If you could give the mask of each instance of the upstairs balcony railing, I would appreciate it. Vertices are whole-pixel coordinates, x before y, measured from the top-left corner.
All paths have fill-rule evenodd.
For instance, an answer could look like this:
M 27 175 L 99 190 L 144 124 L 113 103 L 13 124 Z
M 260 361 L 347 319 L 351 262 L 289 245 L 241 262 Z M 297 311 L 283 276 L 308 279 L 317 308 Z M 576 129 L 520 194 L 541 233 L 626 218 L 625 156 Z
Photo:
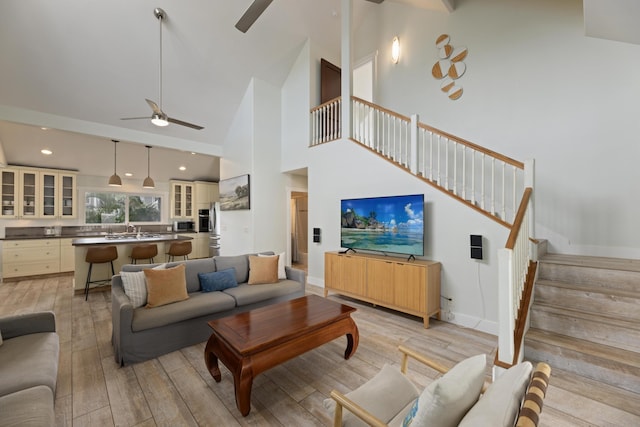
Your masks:
M 510 229 L 509 239 L 499 254 L 499 286 L 500 298 L 499 355 L 496 359 L 498 366 L 505 367 L 517 362 L 522 356 L 519 350 L 527 321 L 528 299 L 523 297 L 526 293 L 525 283 L 535 272 L 535 251 L 531 239 L 534 221 L 532 194 L 534 161 L 523 163 L 420 122 L 417 115 L 405 116 L 352 96 L 352 120 L 351 139 L 462 203 Z M 341 98 L 336 98 L 311 110 L 311 147 L 342 138 L 342 130 L 340 124 Z

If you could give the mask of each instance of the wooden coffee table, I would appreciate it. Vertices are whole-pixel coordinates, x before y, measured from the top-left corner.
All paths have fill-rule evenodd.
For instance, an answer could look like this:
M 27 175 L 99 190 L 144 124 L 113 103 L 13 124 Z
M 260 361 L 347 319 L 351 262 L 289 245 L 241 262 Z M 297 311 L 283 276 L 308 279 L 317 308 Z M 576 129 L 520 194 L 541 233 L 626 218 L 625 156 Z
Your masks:
M 357 327 L 350 314 L 357 309 L 315 295 L 311 295 L 279 303 L 207 322 L 213 331 L 207 343 L 204 354 L 206 365 L 216 382 L 221 382 L 221 374 L 218 365 L 218 359 L 232 372 L 234 379 L 236 405 L 243 416 L 247 416 L 250 411 L 250 398 L 253 379 L 259 374 L 290 359 L 331 341 L 343 335 L 347 335 L 347 346 L 343 357 L 348 360 L 357 349 L 359 336 Z

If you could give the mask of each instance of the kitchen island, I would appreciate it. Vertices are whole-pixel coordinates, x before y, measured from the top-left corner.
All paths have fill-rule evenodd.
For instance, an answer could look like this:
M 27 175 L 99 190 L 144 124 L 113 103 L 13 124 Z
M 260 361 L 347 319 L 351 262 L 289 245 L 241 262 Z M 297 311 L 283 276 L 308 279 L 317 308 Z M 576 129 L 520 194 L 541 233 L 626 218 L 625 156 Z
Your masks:
M 83 237 L 72 239 L 72 245 L 74 246 L 75 256 L 74 290 L 79 291 L 84 290 L 89 265 L 85 261 L 86 253 L 88 248 L 94 246 L 116 246 L 118 253 L 118 258 L 113 262 L 116 275 L 120 270 L 122 265 L 131 263 L 130 257 L 132 247 L 139 244 L 146 244 L 155 243 L 158 247 L 158 255 L 155 259 L 156 263 L 166 262 L 166 257 L 165 253 L 171 243 L 177 241 L 191 240 L 194 238 L 187 234 L 163 233 L 143 233 L 139 234 L 131 233 L 116 233 L 97 237 Z M 92 272 L 92 280 L 99 280 L 103 278 L 106 280 L 111 277 L 111 268 L 109 263 L 94 264 Z

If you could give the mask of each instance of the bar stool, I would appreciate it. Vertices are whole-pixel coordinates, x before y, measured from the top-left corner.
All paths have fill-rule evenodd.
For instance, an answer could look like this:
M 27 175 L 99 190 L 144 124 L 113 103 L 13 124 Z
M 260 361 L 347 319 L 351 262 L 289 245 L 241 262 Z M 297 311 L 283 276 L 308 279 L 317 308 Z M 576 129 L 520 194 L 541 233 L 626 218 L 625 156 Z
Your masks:
M 133 247 L 131 251 L 131 261 L 133 264 L 137 264 L 137 260 L 141 259 L 147 259 L 150 263 L 154 263 L 154 258 L 158 253 L 158 249 L 156 244 L 141 244 Z
M 172 262 L 175 256 L 183 256 L 186 261 L 189 255 L 192 251 L 192 246 L 191 241 L 182 241 L 178 242 L 172 242 L 167 253 L 169 259 L 167 261 Z
M 89 265 L 87 277 L 85 285 L 85 302 L 88 298 L 88 296 L 90 283 L 96 283 L 100 282 L 105 284 L 111 280 L 110 278 L 106 280 L 97 280 L 91 281 L 92 265 L 98 263 L 105 263 L 109 262 L 111 265 L 112 276 L 115 275 L 113 261 L 118 258 L 117 247 L 115 246 L 95 246 L 87 249 L 85 260 Z

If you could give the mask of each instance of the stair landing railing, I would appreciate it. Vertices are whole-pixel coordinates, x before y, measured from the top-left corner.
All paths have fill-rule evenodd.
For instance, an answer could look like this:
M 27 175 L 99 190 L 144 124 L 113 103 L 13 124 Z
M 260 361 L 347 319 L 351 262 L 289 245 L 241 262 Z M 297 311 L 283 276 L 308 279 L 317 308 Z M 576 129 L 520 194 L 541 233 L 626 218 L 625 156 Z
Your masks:
M 506 367 L 521 360 L 520 344 L 527 324 L 528 305 L 523 308 L 523 301 L 527 304 L 525 284 L 535 272 L 536 255 L 532 241 L 534 218 L 533 203 L 534 161 L 520 162 L 420 122 L 417 115 L 405 116 L 352 96 L 352 126 L 350 139 L 491 219 L 510 229 L 510 234 L 504 249 L 499 250 L 498 270 L 500 302 L 498 366 Z M 336 98 L 311 110 L 311 146 L 343 138 L 340 124 L 341 98 Z

